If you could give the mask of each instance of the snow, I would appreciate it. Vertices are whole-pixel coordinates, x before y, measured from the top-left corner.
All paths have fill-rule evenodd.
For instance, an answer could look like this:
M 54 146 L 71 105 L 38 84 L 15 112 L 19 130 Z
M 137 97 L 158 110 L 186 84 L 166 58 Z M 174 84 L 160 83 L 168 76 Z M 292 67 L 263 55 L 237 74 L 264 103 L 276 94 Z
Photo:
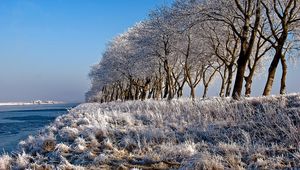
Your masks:
M 199 99 L 178 99 L 170 101 L 163 100 L 157 101 L 153 100 L 101 103 L 88 103 L 82 104 L 71 110 L 68 114 L 58 117 L 52 124 L 45 128 L 37 135 L 20 142 L 19 149 L 11 157 L 6 154 L 0 156 L 0 168 L 5 167 L 37 169 L 42 167 L 64 169 L 115 169 L 119 168 L 136 169 L 154 168 L 159 169 L 239 169 L 274 169 L 300 167 L 300 94 L 292 94 L 285 96 L 259 97 L 236 101 L 226 98 L 212 98 L 207 100 Z
M 2 170 L 8 169 L 9 165 L 10 166 L 12 158 L 8 155 L 6 154 L 4 154 L 4 156 L 3 154 L 1 158 L 0 156 L 0 168 L 1 170 L 4 169 Z

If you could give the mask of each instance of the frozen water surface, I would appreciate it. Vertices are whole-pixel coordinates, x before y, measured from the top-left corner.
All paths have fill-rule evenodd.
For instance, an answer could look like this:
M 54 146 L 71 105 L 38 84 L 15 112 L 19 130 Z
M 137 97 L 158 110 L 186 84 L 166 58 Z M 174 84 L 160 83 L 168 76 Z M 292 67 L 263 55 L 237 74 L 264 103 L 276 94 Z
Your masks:
M 1 152 L 10 152 L 16 148 L 19 141 L 27 138 L 28 135 L 33 135 L 37 133 L 42 128 L 47 125 L 51 122 L 58 116 L 67 113 L 67 110 L 77 105 L 78 104 L 72 103 L 67 104 L 63 104 L 43 105 L 37 105 L 15 106 L 0 106 L 0 146 Z

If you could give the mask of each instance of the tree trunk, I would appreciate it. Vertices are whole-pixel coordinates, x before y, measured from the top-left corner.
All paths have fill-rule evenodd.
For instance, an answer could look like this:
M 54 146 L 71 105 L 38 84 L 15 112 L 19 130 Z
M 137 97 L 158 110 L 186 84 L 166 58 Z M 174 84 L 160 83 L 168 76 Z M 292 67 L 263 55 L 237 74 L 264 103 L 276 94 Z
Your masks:
M 148 89 L 149 91 L 149 86 L 151 82 L 151 79 L 147 78 L 146 77 L 146 81 L 142 89 L 141 97 L 140 97 L 142 101 L 146 99 L 147 93 Z
M 250 68 L 250 72 L 248 76 L 246 77 L 245 78 L 245 83 L 246 81 L 245 88 L 245 95 L 246 97 L 250 97 L 251 93 L 252 84 L 254 73 L 256 69 L 257 63 L 258 61 L 256 57 L 255 60 L 253 64 L 253 66 L 254 67 Z
M 247 63 L 249 58 L 249 55 L 242 51 L 237 62 L 238 66 L 237 65 L 237 70 L 235 82 L 233 91 L 232 96 L 235 99 L 239 99 L 241 95 L 243 85 L 244 77 L 245 72 Z M 244 50 L 243 48 L 242 50 Z
M 276 53 L 272 61 L 268 71 L 268 76 L 266 84 L 264 90 L 263 95 L 266 96 L 270 95 L 270 93 L 271 93 L 274 80 L 276 72 L 277 67 L 280 59 L 281 57 L 281 50 L 276 50 Z
M 152 98 L 157 100 L 157 99 L 161 98 L 162 90 L 162 77 L 160 69 L 159 68 L 159 73 L 158 77 L 156 74 L 155 80 L 153 84 L 153 89 L 154 89 Z
M 226 95 L 225 94 L 226 97 L 230 96 L 232 85 L 233 71 L 233 65 L 232 64 L 228 66 L 228 76 L 227 80 Z
M 124 91 L 122 83 L 120 83 L 120 87 L 119 85 L 120 90 L 119 99 L 120 97 L 121 101 L 124 101 Z
M 168 96 L 168 100 L 170 100 L 174 98 L 174 90 L 175 92 L 174 87 L 174 83 L 171 76 L 169 78 L 170 82 L 169 80 L 169 89 Z
M 289 25 L 288 20 L 289 20 L 291 16 L 288 16 L 288 14 L 292 14 L 294 9 L 291 6 L 292 1 L 288 1 L 291 2 L 288 4 L 291 4 L 287 6 L 285 10 L 286 11 L 281 19 L 281 23 L 282 29 L 279 39 L 277 33 L 272 32 L 273 36 L 274 37 L 275 37 L 277 42 L 277 46 L 273 46 L 276 51 L 275 55 L 269 68 L 268 78 L 264 89 L 263 95 L 266 96 L 271 94 L 272 88 L 277 67 L 280 59 L 281 59 L 282 63 L 282 73 L 281 84 L 280 93 L 285 93 L 286 87 L 285 82 L 287 71 L 287 66 L 285 61 L 285 57 L 283 53 L 283 49 L 285 44 L 288 37 Z M 290 8 L 292 8 L 291 13 L 288 12 Z
M 162 94 L 161 96 L 162 92 L 162 80 L 163 79 L 159 78 L 155 85 L 156 87 L 155 86 L 154 99 L 156 99 L 157 100 L 161 98 Z
M 194 86 L 190 86 L 190 96 L 193 100 L 195 97 L 195 87 Z
M 250 74 L 249 76 L 245 78 L 245 83 L 246 81 L 245 86 L 245 95 L 246 97 L 250 97 L 252 84 L 252 75 Z
M 237 72 L 234 86 L 232 96 L 235 100 L 240 98 L 243 86 L 244 76 L 247 64 L 248 61 L 251 55 L 255 41 L 257 35 L 258 29 L 260 23 L 261 15 L 261 0 L 258 0 L 256 6 L 256 10 L 254 28 L 253 26 L 252 31 L 250 31 L 251 23 L 250 25 L 251 16 L 247 14 L 245 18 L 241 39 L 241 49 L 237 63 L 238 64 L 237 68 Z M 250 38 L 249 36 L 250 33 Z
M 127 92 L 128 93 L 127 96 L 126 100 L 133 100 L 134 98 L 132 91 L 133 85 L 132 81 L 134 81 L 130 79 L 130 80 Z
M 107 99 L 108 94 L 107 96 L 108 91 L 107 93 L 108 90 L 106 89 L 108 88 L 106 85 L 103 89 L 103 101 L 105 102 L 109 101 Z
M 115 100 L 118 100 L 119 98 L 120 89 L 118 85 L 116 87 L 116 91 Z
M 205 85 L 204 88 L 203 96 L 201 97 L 206 98 L 207 97 L 208 85 Z
M 223 77 L 221 74 L 222 82 L 219 94 L 220 97 L 224 97 L 225 95 L 225 90 L 227 75 L 227 68 L 225 64 L 224 72 L 223 73 Z
M 180 86 L 177 92 L 177 98 L 179 98 L 183 96 L 183 88 L 181 87 Z
M 166 98 L 168 96 L 169 88 L 169 81 L 167 80 L 166 79 L 164 91 L 163 98 Z
M 151 98 L 155 92 L 155 90 L 152 86 L 151 90 L 149 90 L 148 97 L 146 98 L 150 99 L 151 99 Z
M 282 71 L 281 83 L 280 90 L 280 94 L 282 95 L 286 94 L 286 83 L 287 69 L 287 65 L 286 60 L 284 55 L 281 55 L 281 59 Z
M 112 92 L 110 97 L 110 101 L 114 101 L 115 89 L 115 85 L 112 85 Z
M 139 94 L 139 86 L 136 85 L 135 88 L 134 100 L 138 100 L 140 95 Z
M 105 85 L 102 90 L 102 92 L 101 103 L 106 102 L 106 90 L 107 92 L 106 87 Z
M 219 97 L 224 97 L 225 95 L 225 82 L 223 78 L 222 82 L 221 89 L 220 87 Z
M 171 85 L 172 87 L 171 82 L 171 73 L 170 68 L 168 62 L 168 60 L 165 60 L 164 63 L 164 69 L 166 73 L 166 77 L 165 86 L 163 98 L 167 98 L 167 96 L 169 100 L 170 96 L 171 95 L 173 94 L 169 94 L 171 91 Z

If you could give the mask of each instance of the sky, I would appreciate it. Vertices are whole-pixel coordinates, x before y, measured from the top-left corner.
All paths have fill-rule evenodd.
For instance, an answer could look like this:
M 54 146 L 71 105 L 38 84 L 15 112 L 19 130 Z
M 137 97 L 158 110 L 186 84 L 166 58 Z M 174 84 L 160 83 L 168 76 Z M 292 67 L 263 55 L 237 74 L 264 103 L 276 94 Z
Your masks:
M 90 82 L 88 76 L 91 65 L 95 64 L 100 61 L 101 55 L 105 48 L 105 46 L 112 38 L 125 31 L 131 26 L 140 21 L 147 18 L 149 11 L 159 6 L 169 4 L 173 0 L 0 0 L 0 102 L 30 101 L 33 100 L 53 100 L 73 102 L 77 102 L 84 101 L 84 93 L 90 88 Z
M 0 0 L 0 102 L 32 101 L 33 100 L 53 100 L 71 102 L 80 102 L 84 101 L 84 95 L 88 90 L 90 86 L 90 82 L 88 75 L 91 66 L 99 62 L 107 44 L 112 38 L 125 31 L 136 23 L 146 18 L 151 10 L 159 6 L 171 4 L 172 0 Z M 288 85 L 288 92 L 300 92 L 300 71 L 299 67 L 295 67 L 290 65 L 287 81 Z M 260 74 L 254 81 L 253 95 L 261 95 L 263 87 L 266 78 L 266 74 Z M 210 89 L 208 95 L 218 95 L 218 91 Z M 279 83 L 275 84 L 273 93 L 278 93 L 279 89 Z M 200 88 L 197 93 L 202 93 Z M 219 86 L 217 82 L 215 86 Z

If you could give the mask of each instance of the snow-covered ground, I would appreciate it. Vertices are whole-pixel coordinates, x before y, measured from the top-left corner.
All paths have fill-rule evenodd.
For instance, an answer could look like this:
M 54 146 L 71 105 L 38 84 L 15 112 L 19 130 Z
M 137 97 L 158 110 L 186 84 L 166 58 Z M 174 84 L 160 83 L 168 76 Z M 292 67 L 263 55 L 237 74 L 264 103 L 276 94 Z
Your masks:
M 277 169 L 295 167 L 300 168 L 300 94 L 292 94 L 285 96 L 279 96 L 254 98 L 235 101 L 228 99 L 215 98 L 207 100 L 197 100 L 183 99 L 168 101 L 157 101 L 151 100 L 143 101 L 114 102 L 101 104 L 95 103 L 82 104 L 71 110 L 69 114 L 58 117 L 51 125 L 47 127 L 37 136 L 31 136 L 26 140 L 20 142 L 19 150 L 11 156 L 5 154 L 0 157 L 0 169 L 22 169 L 26 168 L 33 169 L 118 169 L 129 169 L 133 168 L 146 169 Z

